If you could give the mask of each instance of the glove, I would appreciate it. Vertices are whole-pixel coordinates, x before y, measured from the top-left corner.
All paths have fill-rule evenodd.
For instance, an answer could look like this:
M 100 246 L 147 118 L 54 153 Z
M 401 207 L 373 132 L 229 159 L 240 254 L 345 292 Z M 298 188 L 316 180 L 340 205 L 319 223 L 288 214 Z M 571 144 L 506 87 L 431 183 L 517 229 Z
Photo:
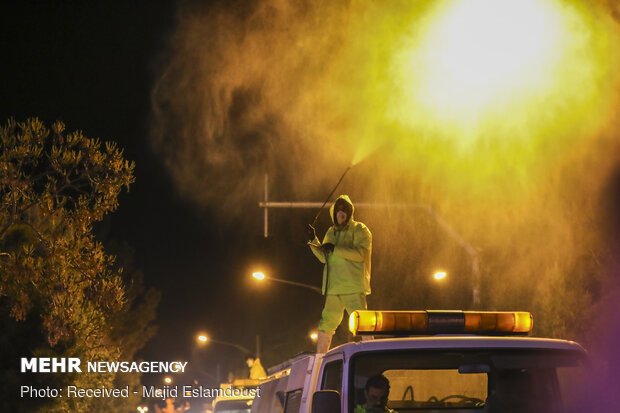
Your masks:
M 315 228 L 312 225 L 308 224 L 306 231 L 308 241 L 311 242 L 315 240 L 316 236 Z
M 326 253 L 333 253 L 335 247 L 334 244 L 330 243 L 326 243 L 321 246 L 322 250 Z

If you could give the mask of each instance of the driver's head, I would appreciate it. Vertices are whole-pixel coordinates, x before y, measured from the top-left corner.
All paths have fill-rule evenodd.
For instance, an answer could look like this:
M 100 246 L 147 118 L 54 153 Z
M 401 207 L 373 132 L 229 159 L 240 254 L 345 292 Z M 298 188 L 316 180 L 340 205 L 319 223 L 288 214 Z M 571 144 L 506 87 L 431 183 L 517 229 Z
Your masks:
M 383 374 L 379 374 L 369 378 L 366 384 L 364 392 L 367 406 L 378 406 L 382 407 L 387 405 L 389 393 L 390 386 L 389 381 Z

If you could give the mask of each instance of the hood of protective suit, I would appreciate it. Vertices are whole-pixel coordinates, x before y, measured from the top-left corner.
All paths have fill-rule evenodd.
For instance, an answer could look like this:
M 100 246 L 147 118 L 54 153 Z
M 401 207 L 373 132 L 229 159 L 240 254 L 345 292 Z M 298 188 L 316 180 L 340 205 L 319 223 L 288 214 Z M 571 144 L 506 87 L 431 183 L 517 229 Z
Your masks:
M 330 214 L 333 224 L 338 228 L 343 228 L 347 226 L 353 220 L 354 210 L 354 206 L 348 195 L 344 194 L 339 196 L 330 208 Z M 349 206 L 349 210 L 347 213 L 347 220 L 342 226 L 338 226 L 337 221 L 335 215 L 335 206 L 340 200 L 340 202 L 344 201 Z

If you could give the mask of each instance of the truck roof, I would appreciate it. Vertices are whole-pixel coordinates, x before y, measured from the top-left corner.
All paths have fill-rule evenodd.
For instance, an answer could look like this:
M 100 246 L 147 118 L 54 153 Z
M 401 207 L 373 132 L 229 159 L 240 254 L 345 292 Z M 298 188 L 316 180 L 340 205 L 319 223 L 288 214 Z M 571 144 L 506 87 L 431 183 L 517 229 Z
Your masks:
M 461 335 L 411 337 L 378 339 L 347 343 L 334 348 L 327 352 L 326 356 L 337 353 L 343 353 L 347 358 L 357 353 L 369 351 L 374 352 L 384 350 L 388 351 L 401 350 L 424 349 L 516 349 L 541 349 L 570 350 L 585 353 L 584 349 L 576 342 L 556 339 L 527 337 L 508 337 Z

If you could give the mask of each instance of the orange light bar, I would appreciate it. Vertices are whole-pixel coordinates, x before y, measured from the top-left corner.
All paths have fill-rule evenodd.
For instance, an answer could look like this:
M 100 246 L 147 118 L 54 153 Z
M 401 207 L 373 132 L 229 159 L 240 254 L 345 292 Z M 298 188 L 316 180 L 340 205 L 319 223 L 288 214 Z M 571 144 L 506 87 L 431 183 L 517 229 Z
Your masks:
M 527 334 L 533 328 L 533 318 L 530 312 L 494 312 L 472 311 L 437 311 L 433 310 L 421 311 L 364 311 L 355 311 L 350 315 L 349 324 L 350 331 L 355 335 L 404 335 L 453 333 L 451 334 L 466 333 L 511 334 Z
M 464 332 L 501 332 L 524 333 L 530 332 L 533 326 L 533 318 L 531 313 L 527 312 L 480 312 L 464 311 L 465 321 Z
M 350 316 L 349 323 L 350 331 L 354 334 L 369 334 L 382 333 L 386 334 L 397 331 L 426 330 L 428 326 L 428 317 L 426 311 L 370 311 L 364 310 L 362 311 L 354 311 Z

